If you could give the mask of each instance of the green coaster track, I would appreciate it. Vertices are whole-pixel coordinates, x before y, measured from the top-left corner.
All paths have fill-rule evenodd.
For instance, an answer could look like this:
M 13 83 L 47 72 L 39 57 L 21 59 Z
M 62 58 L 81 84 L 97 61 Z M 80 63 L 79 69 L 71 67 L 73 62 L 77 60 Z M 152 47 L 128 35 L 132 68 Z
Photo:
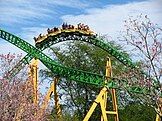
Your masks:
M 155 88 L 141 87 L 137 85 L 136 86 L 132 86 L 128 85 L 126 81 L 114 81 L 112 77 L 106 84 L 104 80 L 107 79 L 105 76 L 97 74 L 71 68 L 66 67 L 60 64 L 53 60 L 42 52 L 45 49 L 49 47 L 54 44 L 65 41 L 70 40 L 77 40 L 87 42 L 94 45 L 99 47 L 107 52 L 125 65 L 133 69 L 138 69 L 138 67 L 132 62 L 130 58 L 126 57 L 123 53 L 119 52 L 109 44 L 108 43 L 104 43 L 101 39 L 96 36 L 92 35 L 92 36 L 84 34 L 80 32 L 69 32 L 64 31 L 52 36 L 48 35 L 46 36 L 48 37 L 41 41 L 36 43 L 36 47 L 33 46 L 22 39 L 12 34 L 1 29 L 0 30 L 0 38 L 1 38 L 9 42 L 27 53 L 29 53 L 15 66 L 18 68 L 13 68 L 11 71 L 11 75 L 15 75 L 23 66 L 29 63 L 32 59 L 32 58 L 36 58 L 38 59 L 49 69 L 57 76 L 69 79 L 78 82 L 80 82 L 95 85 L 98 87 L 102 87 L 105 86 L 109 88 L 125 88 L 129 91 L 136 93 L 148 94 L 153 91 L 153 93 Z M 157 87 L 157 82 L 153 79 L 153 85 Z M 141 73 L 143 73 L 147 78 L 147 75 L 141 71 Z

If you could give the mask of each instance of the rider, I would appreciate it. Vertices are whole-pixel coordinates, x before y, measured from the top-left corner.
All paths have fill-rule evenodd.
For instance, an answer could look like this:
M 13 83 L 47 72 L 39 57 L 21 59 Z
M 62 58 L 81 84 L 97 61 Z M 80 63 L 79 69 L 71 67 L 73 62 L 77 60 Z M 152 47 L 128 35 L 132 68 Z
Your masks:
M 35 44 L 37 42 L 37 38 L 36 37 L 32 38 L 35 40 Z
M 65 29 L 65 23 L 62 24 L 62 29 Z

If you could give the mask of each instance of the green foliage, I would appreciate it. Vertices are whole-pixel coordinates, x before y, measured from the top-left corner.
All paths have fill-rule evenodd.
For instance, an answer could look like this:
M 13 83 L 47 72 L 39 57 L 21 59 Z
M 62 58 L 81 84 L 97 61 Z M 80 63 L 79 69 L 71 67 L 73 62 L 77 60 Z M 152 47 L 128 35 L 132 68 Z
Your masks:
M 154 108 L 144 105 L 135 103 L 136 104 L 130 104 L 126 106 L 123 110 L 119 110 L 119 117 L 120 119 L 118 120 L 123 121 L 154 121 L 155 119 L 156 114 Z
M 112 62 L 113 75 L 117 77 L 127 70 L 127 68 L 122 64 L 117 61 L 106 52 L 97 47 L 81 42 L 76 41 L 72 43 L 70 42 L 63 44 L 65 45 L 58 46 L 54 48 L 51 48 L 51 54 L 56 58 L 57 56 L 57 61 L 63 65 L 74 68 L 92 72 L 101 74 L 105 75 L 105 68 L 107 56 L 111 58 Z M 59 89 L 62 90 L 58 93 L 61 95 L 64 95 L 65 98 L 63 99 L 64 103 L 63 114 L 63 119 L 66 121 L 82 121 L 93 102 L 98 94 L 100 90 L 100 89 L 94 86 L 81 83 L 76 83 L 75 80 L 69 80 L 62 78 L 61 78 L 58 84 Z M 119 114 L 120 118 L 121 121 L 150 121 L 155 117 L 154 115 L 154 111 L 150 107 L 139 105 L 129 105 L 129 101 L 130 97 L 125 96 L 126 99 L 127 97 L 127 103 L 124 104 L 127 105 L 123 110 L 119 110 Z M 95 121 L 100 120 L 101 113 L 100 106 L 97 106 L 97 107 L 92 115 L 90 119 L 90 121 Z M 54 76 L 50 71 L 46 70 L 44 70 L 43 76 L 47 78 L 48 77 L 54 77 Z M 108 100 L 108 109 L 110 110 L 112 109 L 111 100 L 111 96 Z M 114 45 L 116 44 L 112 43 L 112 46 L 122 51 L 120 47 Z M 114 121 L 114 117 L 113 116 L 109 116 L 109 121 Z M 116 93 L 118 93 L 118 97 L 119 99 L 123 99 L 123 97 L 120 97 L 120 90 Z M 146 115 L 150 113 L 149 117 Z M 64 49 L 61 48 L 64 47 Z M 126 56 L 128 56 L 127 53 Z M 126 93 L 123 94 L 126 95 Z
M 107 57 L 111 57 L 113 68 L 113 74 L 116 75 L 120 72 L 121 74 L 121 72 L 125 70 L 125 66 L 118 62 L 106 52 L 97 47 L 94 46 L 83 42 L 75 41 L 73 42 L 68 42 L 60 46 L 54 47 L 56 48 L 51 48 L 52 52 L 51 53 L 54 57 L 56 56 L 57 57 L 57 61 L 63 65 L 74 68 L 92 72 L 105 75 L 105 67 L 107 59 Z M 81 83 L 76 83 L 75 80 L 67 80 L 63 78 L 61 78 L 58 85 L 61 90 L 60 94 L 65 96 L 64 102 L 66 107 L 70 108 L 71 110 L 65 108 L 64 111 L 66 115 L 66 110 L 68 110 L 71 114 L 71 116 L 76 117 L 80 120 L 84 120 L 83 119 L 87 113 L 87 112 L 98 94 L 100 90 L 100 89 L 94 86 Z M 101 111 L 100 112 L 100 107 L 98 106 L 92 116 L 90 120 L 94 121 L 95 120 L 99 120 Z M 45 70 L 43 74 L 46 77 L 53 77 L 52 73 L 49 71 Z M 112 43 L 112 47 L 113 46 L 119 50 L 120 50 L 120 47 L 114 45 L 116 44 Z M 121 68 L 119 72 L 116 68 Z M 64 49 L 61 48 L 64 47 Z

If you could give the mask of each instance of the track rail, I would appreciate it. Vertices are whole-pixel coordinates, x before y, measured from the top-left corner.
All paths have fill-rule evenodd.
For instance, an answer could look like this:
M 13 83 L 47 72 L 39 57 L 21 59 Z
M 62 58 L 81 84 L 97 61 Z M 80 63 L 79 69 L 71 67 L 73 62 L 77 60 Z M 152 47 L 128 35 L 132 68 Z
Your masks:
M 97 38 L 97 37 L 92 35 L 92 36 L 84 34 L 77 32 L 69 32 L 64 31 L 66 32 L 59 33 L 55 35 L 51 36 L 49 36 L 43 40 L 41 42 L 37 43 L 36 42 L 36 47 L 42 51 L 49 47 L 53 45 L 61 42 L 70 40 L 83 41 L 94 45 L 108 52 L 109 54 L 113 56 L 122 63 L 127 66 L 132 68 L 136 68 L 136 65 L 132 62 L 130 58 L 126 57 L 125 54 L 118 51 L 114 48 L 108 43 L 104 43 L 103 41 L 105 41 L 100 39 L 101 38 Z M 26 64 L 22 64 L 27 62 L 25 61 L 28 60 L 30 61 L 32 59 L 30 55 L 28 53 L 17 65 L 17 66 L 10 71 L 10 73 L 11 77 L 17 74 L 23 66 Z
M 69 78 L 67 79 L 74 80 L 86 83 L 93 84 L 98 86 L 105 85 L 103 84 L 105 77 L 100 75 L 83 71 L 75 69 L 65 67 L 61 65 L 60 65 L 49 57 L 43 53 L 41 51 L 30 44 L 16 36 L 9 33 L 5 31 L 1 30 L 0 31 L 0 36 L 1 38 L 6 40 L 12 44 L 16 46 L 22 50 L 28 53 L 30 53 L 30 56 L 34 57 L 32 58 L 37 58 L 48 68 L 54 73 L 59 76 Z
M 104 40 L 97 36 L 93 34 L 87 34 L 77 30 L 77 32 L 68 30 L 64 30 L 60 33 L 58 33 L 51 36 L 52 35 L 47 34 L 45 38 L 44 38 L 40 41 L 36 42 L 36 47 L 43 50 L 55 44 L 66 41 L 70 40 L 81 41 L 89 43 L 98 47 L 104 50 L 110 54 L 111 56 L 115 57 L 115 58 L 126 66 L 131 68 L 132 69 L 137 70 L 146 78 L 151 79 L 154 86 L 157 87 L 158 87 L 159 83 L 153 78 L 152 78 L 146 73 L 142 70 L 139 70 L 138 66 L 134 63 L 132 61 L 129 57 L 125 54 L 121 52 L 120 52 L 109 43 L 105 43 Z
M 37 58 L 48 68 L 55 74 L 58 76 L 66 78 L 70 80 L 75 80 L 73 81 L 80 82 L 95 85 L 99 87 L 101 87 L 105 86 L 109 88 L 122 88 L 120 83 L 117 81 L 113 81 L 111 80 L 106 83 L 104 83 L 104 81 L 106 78 L 105 76 L 80 70 L 75 69 L 66 67 L 59 64 L 43 53 L 40 51 L 46 48 L 41 47 L 41 43 L 38 44 L 40 44 L 38 48 L 36 48 L 22 39 L 16 36 L 5 31 L 0 29 L 0 38 L 4 39 L 14 45 L 26 52 L 27 52 L 30 58 L 24 59 L 24 61 L 28 61 L 32 58 Z M 103 47 L 102 49 L 106 50 L 116 57 L 118 60 L 120 55 L 121 56 L 123 55 L 116 52 L 118 51 L 112 52 L 113 49 L 107 48 L 111 46 L 109 46 L 95 38 L 90 37 L 88 40 L 86 40 L 87 38 L 84 39 L 85 41 L 91 43 L 92 41 L 94 45 L 101 47 Z M 134 92 L 137 93 L 143 93 L 145 94 L 150 92 L 151 90 L 150 89 L 137 86 L 134 86 L 130 87 L 126 82 L 122 82 L 122 86 L 128 89 L 128 91 Z M 125 59 L 123 58 L 119 61 L 123 60 L 123 63 L 126 64 L 128 63 L 129 67 L 135 67 L 129 59 Z M 61 41 L 63 41 L 63 39 L 66 34 L 65 33 L 61 40 L 58 39 L 57 43 Z M 47 45 L 46 47 L 48 47 Z

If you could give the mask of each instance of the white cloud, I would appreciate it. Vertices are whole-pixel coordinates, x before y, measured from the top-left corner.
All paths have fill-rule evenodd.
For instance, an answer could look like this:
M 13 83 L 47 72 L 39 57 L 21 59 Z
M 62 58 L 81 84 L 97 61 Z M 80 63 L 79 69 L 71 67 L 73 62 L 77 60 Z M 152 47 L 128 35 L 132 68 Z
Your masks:
M 11 31 L 12 32 L 21 38 L 34 45 L 34 41 L 32 37 L 37 36 L 41 33 L 45 33 L 48 25 L 42 25 L 41 21 L 42 19 L 46 21 L 58 19 L 53 15 L 59 14 L 58 7 L 58 6 L 63 9 L 63 7 L 79 8 L 83 8 L 88 6 L 87 4 L 83 3 L 78 0 L 45 0 L 47 1 L 39 0 L 35 1 L 31 0 L 8 0 L 2 1 L 0 0 L 0 13 L 1 11 L 0 18 L 0 26 L 3 27 L 10 32 L 11 27 L 15 29 Z M 1 42 L 5 40 L 0 39 L 0 49 L 0 53 L 6 53 L 11 52 L 13 51 L 17 53 L 18 52 L 20 53 L 21 51 L 12 45 L 10 44 L 7 45 L 7 43 L 1 43 Z M 7 29 L 4 27 L 8 27 L 8 29 Z M 26 25 L 21 25 L 24 24 Z M 36 26 L 35 24 L 36 22 Z
M 0 24 L 5 25 L 5 24 L 7 25 L 11 25 L 15 23 L 22 23 L 26 22 L 28 23 L 33 22 L 30 20 L 39 20 L 41 18 L 50 17 L 48 13 L 54 12 L 49 9 L 44 7 L 39 3 L 40 4 L 33 3 L 29 1 L 21 0 L 23 1 L 18 0 L 14 1 L 9 0 L 7 1 L 2 1 L 0 5 L 0 12 L 1 10 L 0 19 Z
M 17 36 L 21 38 L 29 43 L 33 45 L 35 45 L 35 43 L 33 37 L 37 37 L 41 32 L 42 34 L 46 32 L 47 28 L 45 26 L 41 26 L 39 27 L 26 27 L 22 28 L 22 29 L 21 33 L 17 34 L 14 34 Z M 0 54 L 6 54 L 10 52 L 13 53 L 23 53 L 21 54 L 25 55 L 25 52 L 13 45 L 8 43 L 9 42 L 5 42 L 5 40 L 0 39 L 0 43 L 1 42 L 3 41 L 4 42 L 0 44 Z
M 64 6 L 72 8 L 84 8 L 90 6 L 86 3 L 88 2 L 82 2 L 79 0 L 50 0 L 46 1 L 46 2 L 53 5 L 57 5 Z
M 87 24 L 96 32 L 104 34 L 107 34 L 113 37 L 113 38 L 116 37 L 120 30 L 122 29 L 123 25 L 123 21 L 129 17 L 127 16 L 136 16 L 142 13 L 143 14 L 147 14 L 149 18 L 150 17 L 152 21 L 159 24 L 160 25 L 162 25 L 162 11 L 161 4 L 160 0 L 149 0 L 151 1 L 135 2 L 130 3 L 119 5 L 121 4 L 115 5 L 110 5 L 103 7 L 105 8 L 98 9 L 100 8 L 94 9 L 96 8 L 90 9 L 88 9 L 86 14 L 76 15 L 77 16 L 71 15 L 66 15 L 62 17 L 63 21 L 74 24 L 80 23 L 81 22 Z
M 26 27 L 22 28 L 21 36 L 20 37 L 22 38 L 33 45 L 35 44 L 34 39 L 32 38 L 37 37 L 38 37 L 38 36 L 40 33 L 45 34 L 47 33 L 47 26 L 41 26 L 39 27 Z
M 120 30 L 122 30 L 123 22 L 124 20 L 128 18 L 129 15 L 139 15 L 140 13 L 147 14 L 151 19 L 151 20 L 160 25 L 162 25 L 162 14 L 161 16 L 162 11 L 160 2 L 157 0 L 150 0 L 152 1 L 136 2 L 119 5 L 109 5 L 102 8 L 84 9 L 86 10 L 86 14 L 76 15 L 77 16 L 71 15 L 67 15 L 62 17 L 63 21 L 65 21 L 69 23 L 76 24 L 81 22 L 87 24 L 96 32 L 103 34 L 108 34 L 108 35 L 113 37 L 113 38 L 117 37 Z M 54 5 L 67 6 L 71 6 L 71 5 L 73 1 L 73 7 L 85 7 L 86 5 L 82 3 L 77 5 L 78 0 L 75 3 L 75 0 L 70 0 L 67 4 L 66 0 L 62 1 L 57 0 L 55 1 L 48 0 L 44 3 L 40 1 L 35 3 L 37 3 L 38 4 L 34 4 L 29 0 L 30 1 L 21 0 L 17 0 L 13 1 L 9 0 L 7 1 L 2 1 L 0 7 L 0 12 L 1 10 L 5 11 L 1 13 L 0 18 L 0 25 L 2 21 L 11 22 L 22 20 L 32 16 L 38 18 L 41 16 L 43 17 L 48 15 L 44 14 L 47 12 L 51 12 L 51 9 L 46 8 L 49 4 Z M 33 45 L 34 45 L 34 41 L 32 37 L 37 36 L 41 33 L 45 33 L 48 25 L 42 25 L 38 26 L 28 27 L 22 27 L 21 29 L 21 33 L 16 34 L 22 38 L 22 39 L 26 40 Z M 10 45 L 4 44 L 0 44 L 0 53 L 5 52 L 5 47 L 7 51 L 11 51 L 16 50 L 17 53 L 19 49 L 14 49 L 14 46 L 10 47 Z M 18 17 L 14 18 L 14 16 L 15 15 Z M 9 12 L 6 12 L 8 8 Z M 15 10 L 17 14 L 14 14 Z M 1 17 L 3 13 L 4 17 Z M 41 8 L 40 6 L 45 6 Z M 8 2 L 10 2 L 9 6 Z M 8 7 L 3 7 L 6 6 Z M 38 8 L 39 5 L 39 10 Z
M 88 6 L 88 5 L 83 3 L 78 0 L 57 0 L 45 0 L 47 1 L 39 0 L 35 1 L 31 0 L 7 0 L 3 1 L 0 1 L 0 12 L 1 10 L 0 19 L 0 24 L 3 25 L 11 25 L 15 23 L 25 23 L 27 24 L 38 21 L 41 19 L 45 19 L 48 18 L 48 20 L 51 19 L 55 18 L 54 15 L 59 14 L 59 11 L 57 11 L 58 6 L 68 7 L 75 8 L 83 8 Z
M 9 52 L 13 54 L 13 53 L 18 54 L 22 53 L 23 55 L 27 54 L 25 52 L 13 45 L 7 42 L 3 42 L 3 44 L 0 44 L 0 54 L 8 54 Z M 5 40 L 0 39 L 0 42 Z

